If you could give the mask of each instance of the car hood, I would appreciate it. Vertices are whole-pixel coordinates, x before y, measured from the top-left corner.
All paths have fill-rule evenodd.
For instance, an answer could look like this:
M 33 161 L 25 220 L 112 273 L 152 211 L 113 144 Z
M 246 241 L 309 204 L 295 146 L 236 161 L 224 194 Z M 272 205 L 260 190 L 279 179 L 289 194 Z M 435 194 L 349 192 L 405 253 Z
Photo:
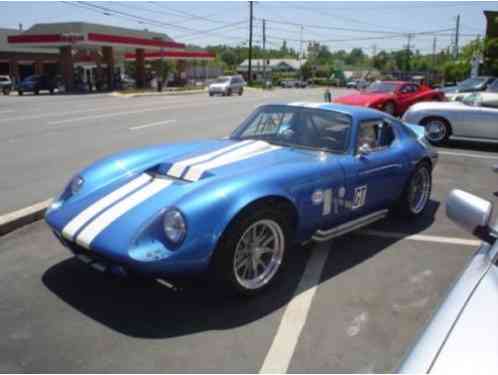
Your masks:
M 460 111 L 470 107 L 458 101 L 452 101 L 450 102 L 420 102 L 415 104 L 409 108 L 408 112 L 421 111 Z
M 279 147 L 260 141 L 238 141 L 226 139 L 205 141 L 173 146 L 156 147 L 122 154 L 97 163 L 80 174 L 85 180 L 82 190 L 73 197 L 63 201 L 58 200 L 47 212 L 46 220 L 59 236 L 72 243 L 76 241 L 79 245 L 114 257 L 118 262 L 126 257 L 130 248 L 147 225 L 154 222 L 167 207 L 178 207 L 184 211 L 200 202 L 226 200 L 230 195 L 238 199 L 240 189 L 250 190 L 257 187 L 275 185 L 285 176 L 298 183 L 300 178 L 306 181 L 323 164 L 315 162 L 324 156 L 322 152 Z M 80 215 L 103 202 L 113 200 L 124 188 L 125 194 L 108 207 L 102 209 L 103 214 L 109 217 L 102 221 L 99 229 L 97 212 L 88 215 L 89 224 L 82 231 L 77 226 L 70 231 L 67 226 Z M 194 220 L 204 219 L 200 211 Z M 104 183 L 98 184 L 101 179 Z
M 392 94 L 388 93 L 360 93 L 356 94 L 342 96 L 334 99 L 334 102 L 342 104 L 350 105 L 367 106 L 372 103 L 388 99 L 392 97 Z
M 222 88 L 226 88 L 228 84 L 226 83 L 214 83 L 209 85 L 209 88 L 216 88 L 220 89 Z

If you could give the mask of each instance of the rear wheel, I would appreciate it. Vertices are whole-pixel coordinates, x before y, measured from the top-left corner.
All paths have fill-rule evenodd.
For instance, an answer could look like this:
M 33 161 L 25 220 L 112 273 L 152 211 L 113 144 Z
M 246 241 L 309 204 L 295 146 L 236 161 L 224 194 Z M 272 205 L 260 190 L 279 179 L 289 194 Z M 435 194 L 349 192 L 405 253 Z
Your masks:
M 445 120 L 441 118 L 434 117 L 425 119 L 420 123 L 426 128 L 426 136 L 430 143 L 437 145 L 441 145 L 446 144 L 448 140 L 451 133 L 451 129 L 449 123 Z
M 285 264 L 286 250 L 290 242 L 290 235 L 289 224 L 282 210 L 260 206 L 253 208 L 236 218 L 227 229 L 219 243 L 214 255 L 213 264 L 213 275 L 223 286 L 233 292 L 247 296 L 257 294 L 272 284 Z
M 243 94 L 243 88 L 240 88 L 239 95 L 240 96 L 244 95 Z
M 432 189 L 432 181 L 431 168 L 429 164 L 425 162 L 421 162 L 417 167 L 413 173 L 400 199 L 399 208 L 400 213 L 404 216 L 412 217 L 421 216 L 429 201 Z
M 34 92 L 35 95 L 39 95 L 39 90 L 37 89 L 35 89 Z
M 5 95 L 9 95 L 11 90 L 9 87 L 5 87 L 4 89 L 3 87 L 3 94 Z
M 395 113 L 395 105 L 393 102 L 389 101 L 385 103 L 382 108 L 383 111 L 391 115 L 394 115 Z
M 227 91 L 227 96 L 232 96 L 232 90 L 230 87 Z
M 21 96 L 23 95 L 23 91 L 22 90 L 18 90 L 18 95 Z

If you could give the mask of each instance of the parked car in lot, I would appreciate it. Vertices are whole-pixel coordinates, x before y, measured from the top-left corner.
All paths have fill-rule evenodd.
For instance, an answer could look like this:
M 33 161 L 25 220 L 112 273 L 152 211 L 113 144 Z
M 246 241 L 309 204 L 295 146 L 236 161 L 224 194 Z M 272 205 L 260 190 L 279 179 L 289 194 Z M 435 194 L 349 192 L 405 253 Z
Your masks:
M 367 80 L 363 79 L 357 79 L 346 82 L 346 86 L 347 88 L 351 88 L 355 89 L 362 90 L 368 87 L 369 83 Z
M 222 76 L 218 78 L 212 83 L 208 87 L 208 92 L 210 96 L 217 95 L 215 94 L 220 94 L 224 96 L 230 96 L 235 93 L 239 95 L 243 94 L 244 87 L 246 83 L 245 82 L 242 77 L 237 75 L 238 76 Z
M 470 78 L 463 81 L 459 83 L 455 86 L 446 87 L 442 89 L 445 95 L 448 100 L 457 100 L 462 98 L 465 94 L 465 93 L 485 91 L 488 87 L 496 81 L 496 77 L 486 76 L 479 76 L 481 77 Z
M 497 322 L 498 306 L 498 244 L 496 240 L 498 225 L 490 226 L 493 207 L 492 203 L 463 191 L 455 190 L 450 193 L 446 206 L 449 218 L 475 236 L 484 242 L 471 258 L 467 266 L 428 325 L 419 337 L 415 345 L 405 358 L 399 370 L 402 373 L 444 373 L 448 374 L 459 373 L 498 374 L 498 326 Z
M 369 107 L 381 110 L 392 115 L 401 115 L 413 104 L 422 101 L 438 101 L 443 100 L 444 96 L 440 91 L 431 89 L 425 86 L 421 86 L 415 83 L 399 81 L 376 81 L 368 86 L 364 92 L 334 98 L 334 102 L 344 104 Z
M 428 140 L 435 145 L 440 145 L 445 143 L 451 138 L 481 141 L 498 141 L 498 102 L 497 94 L 491 93 L 483 95 L 485 93 L 473 93 L 472 95 L 468 95 L 461 101 L 443 102 L 419 103 L 409 108 L 403 117 L 403 120 L 408 123 L 419 124 L 425 127 Z
M 303 80 L 292 80 L 288 79 L 290 80 L 283 80 L 280 82 L 280 86 L 283 88 L 305 88 L 308 86 L 308 82 Z
M 263 105 L 258 108 L 227 138 L 149 147 L 121 153 L 99 161 L 75 175 L 46 213 L 46 221 L 63 244 L 81 259 L 99 268 L 122 274 L 137 272 L 152 278 L 189 277 L 205 273 L 228 289 L 247 295 L 257 293 L 272 284 L 284 265 L 293 244 L 308 241 L 325 241 L 383 218 L 394 205 L 403 215 L 414 217 L 422 214 L 431 196 L 432 172 L 438 156 L 424 139 L 424 129 L 415 125 L 409 126 L 387 115 L 368 109 L 319 103 L 293 103 L 286 105 Z
M 44 75 L 33 75 L 26 78 L 18 84 L 17 89 L 19 95 L 23 95 L 26 92 L 32 92 L 37 95 L 42 91 L 49 91 L 52 95 L 57 86 L 55 80 L 48 76 Z
M 7 75 L 0 75 L 0 89 L 4 95 L 9 95 L 12 88 L 12 82 L 9 76 Z

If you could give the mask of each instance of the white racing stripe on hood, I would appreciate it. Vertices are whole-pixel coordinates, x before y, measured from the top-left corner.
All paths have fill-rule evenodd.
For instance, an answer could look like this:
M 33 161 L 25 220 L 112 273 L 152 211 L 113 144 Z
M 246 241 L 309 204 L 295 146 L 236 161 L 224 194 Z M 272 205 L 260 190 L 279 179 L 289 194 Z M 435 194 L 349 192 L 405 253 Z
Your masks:
M 272 146 L 265 142 L 259 141 L 257 143 L 239 150 L 236 150 L 224 155 L 224 156 L 207 162 L 190 167 L 184 178 L 185 180 L 194 181 L 198 181 L 207 170 L 212 169 L 253 157 L 282 148 L 278 146 Z
M 150 181 L 152 177 L 146 174 L 142 174 L 116 190 L 100 199 L 82 211 L 67 224 L 63 229 L 62 233 L 65 238 L 72 240 L 77 231 L 80 229 L 93 217 L 122 198 L 136 189 Z
M 204 162 L 210 159 L 218 156 L 224 153 L 242 146 L 247 145 L 255 142 L 248 139 L 248 141 L 238 142 L 234 144 L 212 152 L 198 156 L 183 160 L 173 164 L 168 171 L 167 175 L 178 178 L 180 178 L 186 169 L 191 165 L 197 163 Z
M 142 188 L 101 214 L 88 225 L 77 237 L 76 242 L 83 247 L 89 248 L 92 241 L 103 231 L 118 218 L 130 210 L 172 184 L 173 181 L 164 179 L 157 178 Z

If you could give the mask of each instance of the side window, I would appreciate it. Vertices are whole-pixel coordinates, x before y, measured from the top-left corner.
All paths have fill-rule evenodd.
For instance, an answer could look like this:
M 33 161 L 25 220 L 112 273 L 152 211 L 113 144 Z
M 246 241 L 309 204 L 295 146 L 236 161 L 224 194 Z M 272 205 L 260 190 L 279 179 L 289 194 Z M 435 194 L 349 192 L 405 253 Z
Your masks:
M 360 123 L 358 138 L 357 148 L 367 145 L 371 151 L 377 151 L 385 148 L 390 147 L 395 140 L 396 136 L 391 124 L 380 119 L 378 120 L 371 120 Z

